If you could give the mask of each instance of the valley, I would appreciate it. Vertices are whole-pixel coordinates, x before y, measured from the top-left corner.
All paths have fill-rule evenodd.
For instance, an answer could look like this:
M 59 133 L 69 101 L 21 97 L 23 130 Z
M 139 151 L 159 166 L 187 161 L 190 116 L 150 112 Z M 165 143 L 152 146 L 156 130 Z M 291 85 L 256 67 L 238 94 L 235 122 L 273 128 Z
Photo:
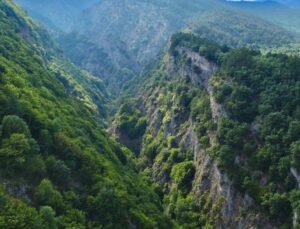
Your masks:
M 270 48 L 297 43 L 300 37 L 293 29 L 273 23 L 275 19 L 265 20 L 252 15 L 252 11 L 246 16 L 234 7 L 219 0 L 212 0 L 208 2 L 204 0 L 191 1 L 187 2 L 182 0 L 171 1 L 167 0 L 159 1 L 146 1 L 128 0 L 124 1 L 112 0 L 104 0 L 96 4 L 89 0 L 86 6 L 91 5 L 86 9 L 78 8 L 77 4 L 71 4 L 66 1 L 64 8 L 77 7 L 78 16 L 73 16 L 73 22 L 68 23 L 68 28 L 60 29 L 60 33 L 54 32 L 54 36 L 67 57 L 74 63 L 103 79 L 108 87 L 118 94 L 127 83 L 140 74 L 150 62 L 154 61 L 157 56 L 165 51 L 169 39 L 172 34 L 184 29 L 197 33 L 201 36 L 233 47 Z M 21 2 L 29 9 L 33 16 L 37 14 L 40 5 L 31 0 L 22 0 Z M 56 17 L 48 16 L 50 23 L 40 21 L 48 27 L 54 25 L 60 28 L 57 17 L 65 14 L 56 14 Z M 43 9 L 45 15 L 50 15 L 57 4 L 55 1 Z M 290 12 L 286 12 L 287 17 L 291 15 Z M 59 21 L 64 21 L 64 18 L 59 18 Z M 235 18 L 231 19 L 234 14 Z M 37 9 L 36 11 L 30 9 Z
M 300 34 L 299 8 L 295 2 L 232 2 L 217 0 L 204 1 L 162 0 L 52 0 L 0 0 L 0 228 L 15 229 L 120 229 L 139 229 L 250 228 L 283 229 L 299 227 L 300 201 L 299 179 L 300 165 Z

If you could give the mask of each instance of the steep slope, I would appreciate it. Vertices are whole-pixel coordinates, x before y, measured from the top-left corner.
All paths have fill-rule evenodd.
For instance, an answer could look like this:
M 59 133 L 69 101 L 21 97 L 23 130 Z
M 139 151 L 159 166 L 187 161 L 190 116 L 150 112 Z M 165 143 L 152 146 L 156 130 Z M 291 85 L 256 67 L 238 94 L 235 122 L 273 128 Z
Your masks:
M 214 0 L 208 3 L 205 1 L 190 1 L 188 2 L 180 0 L 172 1 L 167 0 L 161 1 L 139 1 L 133 0 L 119 1 L 115 0 L 111 1 L 106 0 L 87 10 L 83 13 L 77 22 L 71 33 L 61 39 L 62 46 L 69 57 L 77 64 L 87 69 L 93 73 L 100 73 L 108 78 L 106 81 L 114 90 L 118 90 L 122 84 L 140 72 L 144 66 L 160 52 L 164 47 L 169 37 L 174 31 L 178 31 L 187 24 L 190 19 L 198 13 L 220 7 L 218 2 Z
M 293 34 L 292 35 L 284 29 L 250 15 L 244 16 L 238 10 L 234 10 L 220 1 L 183 1 L 179 0 L 173 1 L 145 1 L 127 0 L 122 2 L 113 0 L 114 1 L 104 1 L 85 11 L 81 16 L 72 32 L 61 39 L 60 42 L 66 53 L 74 62 L 95 74 L 101 73 L 105 78 L 108 85 L 117 91 L 129 80 L 141 72 L 147 64 L 157 56 L 166 46 L 168 40 L 172 33 L 179 31 L 191 24 L 198 25 L 198 32 L 209 35 L 209 38 L 217 38 L 219 42 L 225 34 L 228 40 L 234 37 L 234 41 L 226 42 L 231 44 L 239 40 L 239 45 L 246 45 L 254 47 L 272 46 L 294 42 Z M 219 15 L 211 22 L 211 15 Z M 214 30 L 207 33 L 207 28 L 211 28 L 212 25 Z M 242 27 L 247 25 L 247 30 Z
M 294 36 L 282 28 L 257 17 L 251 16 L 252 12 L 247 15 L 237 7 L 233 8 L 228 4 L 220 0 L 206 0 L 189 1 L 177 0 L 173 1 L 167 0 L 126 0 L 122 1 L 114 0 L 103 0 L 92 4 L 88 1 L 89 7 L 80 13 L 80 17 L 68 17 L 74 20 L 73 26 L 63 34 L 57 34 L 59 43 L 68 57 L 76 64 L 84 68 L 95 75 L 101 75 L 106 85 L 112 90 L 114 95 L 118 94 L 125 84 L 141 73 L 147 64 L 156 58 L 156 56 L 164 50 L 171 34 L 188 27 L 209 38 L 235 46 L 246 46 L 254 48 L 268 48 L 294 42 Z M 59 11 L 68 8 L 64 6 L 65 2 L 49 1 L 50 7 L 44 7 L 41 11 L 51 22 L 72 10 Z M 30 4 L 36 5 L 35 1 L 21 0 L 27 2 L 24 6 L 28 8 Z M 59 9 L 56 16 L 54 8 Z
M 26 228 L 31 229 L 52 228 L 171 228 L 171 223 L 162 214 L 160 201 L 152 187 L 144 182 L 143 178 L 135 173 L 135 161 L 131 152 L 111 139 L 103 128 L 101 118 L 96 111 L 97 105 L 88 97 L 87 91 L 96 88 L 95 97 L 102 91 L 101 81 L 94 81 L 93 77 L 71 65 L 65 59 L 57 59 L 57 54 L 48 35 L 36 25 L 32 21 L 23 11 L 9 0 L 1 0 L 0 5 L 0 118 L 1 125 L 0 143 L 0 228 Z M 88 89 L 84 87 L 86 80 L 96 84 Z
M 41 21 L 48 26 L 58 28 L 59 30 L 66 31 L 70 30 L 72 28 L 74 21 L 81 13 L 81 12 L 90 7 L 101 0 L 50 0 L 52 1 L 44 0 L 17 0 L 16 2 L 20 3 L 23 6 L 31 13 L 33 17 Z
M 122 107 L 115 124 L 120 141 L 126 138 L 125 144 L 139 140 L 140 167 L 144 174 L 160 187 L 165 210 L 169 216 L 184 228 L 291 228 L 298 225 L 299 198 L 298 181 L 299 160 L 298 156 L 299 126 L 299 97 L 298 90 L 300 79 L 299 58 L 271 54 L 265 55 L 245 49 L 232 50 L 188 34 L 180 34 L 173 36 L 169 52 L 147 77 L 147 81 L 142 88 L 133 108 Z M 139 126 L 145 116 L 147 127 Z M 122 129 L 126 122 L 130 124 L 131 129 Z M 141 133 L 135 136 L 130 133 Z
M 215 41 L 221 44 L 225 44 L 231 47 L 247 47 L 252 49 L 271 48 L 271 47 L 275 48 L 279 46 L 284 46 L 297 41 L 297 36 L 288 31 L 269 22 L 255 17 L 250 14 L 233 13 L 232 11 L 226 10 L 222 11 L 215 11 L 204 14 L 192 23 L 186 30 L 194 33 L 204 38 Z

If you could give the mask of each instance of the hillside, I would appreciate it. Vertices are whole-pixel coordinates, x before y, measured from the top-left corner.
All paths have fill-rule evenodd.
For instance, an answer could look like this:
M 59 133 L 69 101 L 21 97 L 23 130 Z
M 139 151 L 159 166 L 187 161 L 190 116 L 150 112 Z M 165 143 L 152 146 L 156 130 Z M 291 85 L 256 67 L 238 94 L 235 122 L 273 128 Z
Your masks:
M 255 17 L 250 14 L 233 13 L 232 11 L 224 10 L 222 11 L 215 11 L 201 15 L 198 19 L 193 21 L 185 31 L 189 31 L 194 33 L 203 38 L 218 42 L 218 43 L 227 45 L 231 47 L 247 47 L 253 49 L 260 49 L 275 48 L 279 46 L 284 46 L 298 41 L 298 36 L 286 30 L 267 21 Z
M 291 42 L 293 36 L 284 29 L 251 16 L 241 16 L 241 14 L 224 5 L 219 1 L 179 1 L 143 1 L 129 0 L 127 1 L 103 1 L 99 4 L 91 8 L 83 13 L 73 29 L 73 32 L 69 34 L 61 40 L 62 47 L 66 53 L 74 62 L 95 74 L 100 74 L 104 76 L 109 86 L 113 85 L 114 89 L 120 88 L 122 84 L 141 72 L 149 61 L 154 59 L 165 47 L 169 38 L 173 32 L 177 32 L 191 24 L 196 24 L 200 26 L 198 30 L 203 30 L 207 35 L 207 28 L 211 27 L 209 38 L 217 38 L 218 42 L 224 34 L 220 34 L 218 28 L 227 28 L 226 35 L 234 39 L 239 40 L 240 45 L 259 46 L 272 46 Z M 221 16 L 214 19 L 219 24 L 207 24 L 209 18 L 212 14 Z M 246 38 L 247 33 L 257 34 L 253 41 Z M 279 38 L 270 42 L 271 35 L 272 39 L 278 36 Z M 243 30 L 242 38 L 239 34 Z M 230 15 L 236 15 L 235 19 Z M 262 38 L 258 39 L 261 34 Z M 223 16 L 222 20 L 218 20 Z
M 300 9 L 296 7 L 297 8 L 291 8 L 287 6 L 270 1 L 265 2 L 230 2 L 229 5 L 245 11 L 248 13 L 252 14 L 277 25 L 298 34 L 300 33 Z M 299 7 L 299 3 L 298 4 Z
M 192 24 L 196 24 L 203 34 L 208 34 L 207 29 L 212 26 L 213 30 L 209 30 L 209 38 L 217 38 L 219 42 L 224 35 L 224 27 L 227 39 L 234 39 L 239 42 L 239 46 L 246 45 L 254 47 L 271 46 L 293 42 L 293 35 L 286 30 L 280 27 L 250 15 L 246 16 L 219 1 L 183 1 L 179 0 L 173 1 L 143 1 L 129 0 L 121 2 L 112 0 L 114 1 L 104 1 L 90 8 L 83 13 L 70 34 L 68 34 L 59 41 L 61 45 L 68 56 L 72 61 L 95 74 L 101 73 L 105 78 L 108 85 L 112 87 L 114 91 L 119 90 L 124 83 L 140 73 L 148 63 L 156 57 L 165 47 L 171 34 L 187 27 Z M 217 18 L 211 20 L 211 15 L 217 15 Z M 232 44 L 233 42 L 223 41 Z M 215 22 L 219 22 L 217 26 Z M 221 31 L 216 31 L 221 28 Z
M 123 83 L 127 81 L 139 73 L 148 62 L 156 57 L 158 53 L 162 51 L 167 43 L 168 39 L 172 33 L 179 30 L 184 27 L 193 16 L 204 11 L 220 7 L 218 2 L 214 0 L 208 3 L 202 0 L 198 2 L 190 1 L 188 2 L 180 0 L 172 1 L 167 0 L 161 1 L 147 1 L 127 0 L 121 2 L 117 0 L 110 1 L 106 0 L 101 2 L 82 13 L 81 17 L 76 22 L 72 32 L 61 38 L 60 43 L 67 55 L 77 64 L 96 74 L 100 73 L 107 79 L 106 81 L 114 91 L 118 91 Z
M 279 3 L 287 5 L 288 7 L 295 8 L 299 8 L 300 6 L 299 1 L 295 0 L 278 0 Z
M 0 178 L 1 182 L 0 191 L 0 228 L 22 228 L 27 229 L 54 228 L 112 228 L 130 228 L 134 226 L 138 228 L 170 228 L 171 222 L 163 216 L 159 197 L 154 191 L 152 186 L 145 183 L 142 176 L 137 176 L 134 156 L 129 150 L 112 140 L 102 126 L 103 121 L 94 99 L 104 107 L 104 101 L 97 98 L 105 99 L 105 91 L 100 80 L 72 65 L 57 52 L 46 32 L 41 29 L 18 7 L 8 0 L 0 2 L 0 118 L 1 125 L 0 140 Z M 89 88 L 84 87 L 89 84 Z
M 263 55 L 256 51 L 251 51 L 244 48 L 231 50 L 225 47 L 189 34 L 178 34 L 173 36 L 169 51 L 147 76 L 147 80 L 142 84 L 138 98 L 130 101 L 118 113 L 115 124 L 116 128 L 115 133 L 118 140 L 129 147 L 139 146 L 140 167 L 145 175 L 162 188 L 163 205 L 168 215 L 184 228 L 292 228 L 294 217 L 299 211 L 298 168 L 299 110 L 299 99 L 298 90 L 300 79 L 299 58 L 273 54 Z M 139 125 L 145 117 L 148 124 L 146 128 Z
M 75 19 L 70 31 L 58 36 L 58 42 L 65 53 L 72 61 L 95 75 L 101 75 L 106 85 L 116 94 L 122 89 L 124 84 L 140 74 L 150 62 L 163 52 L 172 33 L 188 28 L 192 28 L 206 37 L 235 47 L 245 46 L 255 48 L 281 46 L 294 41 L 295 35 L 281 27 L 249 14 L 245 15 L 227 4 L 219 0 L 207 1 L 202 0 L 198 1 L 168 0 L 159 1 L 155 0 L 150 1 L 130 0 L 123 1 L 111 0 L 105 0 L 92 5 L 80 13 L 79 17 Z M 57 7 L 54 0 L 50 7 L 44 7 L 44 11 L 49 10 L 44 15 L 50 20 L 55 20 L 56 16 L 62 17 L 60 13 L 52 15 L 51 8 L 64 8 L 63 4 Z M 33 1 L 23 0 L 35 5 Z
M 75 20 L 78 18 L 82 11 L 92 6 L 99 1 L 97 0 L 50 0 L 52 1 L 44 0 L 17 0 L 17 2 L 24 6 L 31 14 L 35 18 L 39 20 L 44 24 L 46 24 L 51 27 L 53 27 L 62 31 L 67 31 L 71 29 Z

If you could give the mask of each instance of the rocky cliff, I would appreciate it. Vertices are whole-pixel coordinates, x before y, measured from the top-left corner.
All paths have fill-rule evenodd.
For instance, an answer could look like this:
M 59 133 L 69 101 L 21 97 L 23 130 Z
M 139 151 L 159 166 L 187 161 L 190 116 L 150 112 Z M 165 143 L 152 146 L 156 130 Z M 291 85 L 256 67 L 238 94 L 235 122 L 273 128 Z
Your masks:
M 147 119 L 148 127 L 141 143 L 140 155 L 142 168 L 149 172 L 149 176 L 161 188 L 167 214 L 181 226 L 190 227 L 182 218 L 193 212 L 195 218 L 188 218 L 195 221 L 192 224 L 194 228 L 204 226 L 216 228 L 275 228 L 257 206 L 254 200 L 246 193 L 240 192 L 229 179 L 226 173 L 220 169 L 217 162 L 212 155 L 211 151 L 219 145 L 216 132 L 217 126 L 221 124 L 223 118 L 228 116 L 223 105 L 218 103 L 214 96 L 214 76 L 218 70 L 217 64 L 190 48 L 180 46 L 176 46 L 173 51 L 166 55 L 163 59 L 159 70 L 153 72 L 144 87 L 136 105 L 143 113 Z M 202 122 L 201 118 L 193 113 L 193 108 L 184 108 L 185 102 L 180 101 L 180 90 L 184 90 L 188 95 L 192 90 L 191 106 L 197 106 L 194 101 L 199 95 L 202 102 L 199 113 L 204 113 L 209 123 Z M 183 189 L 175 176 L 177 167 L 191 163 L 191 169 L 184 172 L 192 171 Z M 177 210 L 182 200 L 186 210 Z M 199 137 L 199 129 L 204 129 L 204 136 Z M 173 89 L 174 85 L 180 85 L 183 89 Z M 195 207 L 189 207 L 191 199 Z

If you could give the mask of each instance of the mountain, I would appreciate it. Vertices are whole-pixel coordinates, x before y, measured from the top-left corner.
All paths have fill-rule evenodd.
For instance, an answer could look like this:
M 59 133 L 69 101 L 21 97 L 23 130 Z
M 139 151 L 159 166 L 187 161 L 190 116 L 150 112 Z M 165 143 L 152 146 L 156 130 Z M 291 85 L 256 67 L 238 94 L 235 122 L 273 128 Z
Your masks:
M 188 31 L 196 34 L 201 37 L 218 42 L 218 43 L 227 45 L 231 47 L 247 47 L 253 49 L 266 49 L 281 46 L 285 46 L 292 43 L 296 43 L 299 37 L 295 35 L 287 30 L 273 24 L 265 20 L 255 17 L 250 14 L 233 13 L 231 10 L 224 10 L 222 11 L 214 11 L 202 14 L 200 18 L 195 19 L 184 31 Z
M 293 35 L 285 29 L 251 15 L 245 16 L 221 1 L 215 0 L 207 2 L 203 0 L 186 2 L 181 0 L 171 1 L 167 0 L 161 1 L 147 1 L 127 0 L 122 2 L 115 0 L 110 1 L 104 0 L 85 9 L 74 21 L 73 25 L 69 31 L 58 36 L 58 41 L 65 54 L 77 65 L 81 66 L 95 75 L 101 75 L 109 89 L 117 94 L 124 85 L 140 73 L 165 47 L 171 34 L 187 27 L 196 29 L 194 25 L 199 25 L 197 32 L 201 32 L 203 36 L 214 39 L 218 37 L 220 42 L 231 45 L 245 45 L 253 47 L 272 47 L 294 42 Z M 62 4 L 57 6 L 54 0 L 50 7 L 44 7 L 48 12 L 44 14 L 52 21 L 57 17 L 52 14 L 52 8 L 65 8 Z M 213 29 L 215 30 L 207 32 L 211 23 L 220 24 Z M 235 37 L 237 41 L 228 40 Z M 271 40 L 270 37 L 279 37 Z M 56 16 L 61 17 L 60 12 Z M 216 16 L 214 20 L 211 15 Z M 219 39 L 225 36 L 223 40 Z
M 255 0 L 257 1 L 253 0 L 255 1 L 243 1 L 246 2 L 251 2 L 253 3 L 258 2 L 262 3 L 260 2 L 269 3 L 267 4 L 272 3 L 279 3 L 283 5 L 285 5 L 292 8 L 298 8 L 300 5 L 299 6 L 299 1 L 297 0 Z M 243 2 L 242 0 L 239 2 Z M 231 0 L 227 0 L 229 1 Z
M 148 63 L 152 61 L 165 47 L 171 34 L 187 27 L 192 29 L 206 37 L 228 45 L 239 46 L 245 45 L 254 48 L 268 48 L 295 42 L 294 35 L 286 29 L 256 17 L 252 11 L 245 15 L 222 1 L 215 0 L 207 2 L 203 0 L 186 2 L 181 0 L 171 1 L 167 0 L 159 1 L 146 1 L 128 0 L 124 1 L 110 0 L 104 0 L 94 4 L 89 2 L 81 7 L 81 13 L 75 17 L 69 17 L 74 20 L 73 25 L 67 32 L 58 36 L 58 41 L 66 55 L 77 65 L 81 66 L 95 75 L 101 75 L 106 85 L 115 92 L 119 92 L 122 87 L 142 71 Z M 52 21 L 64 14 L 58 13 L 54 15 L 52 9 L 68 9 L 65 2 L 58 5 L 57 1 L 51 1 L 49 6 L 43 8 L 43 15 Z M 23 0 L 25 8 L 32 4 L 37 10 L 40 5 L 33 1 Z M 273 3 L 263 3 L 269 5 L 280 5 Z M 244 6 L 249 3 L 240 4 Z M 74 7 L 78 6 L 74 2 Z M 64 12 L 73 12 L 67 10 Z
M 261 3 L 274 4 L 278 3 L 283 5 L 287 5 L 289 6 L 293 5 L 297 3 L 297 0 L 226 0 L 224 1 L 231 2 L 235 2 L 252 3 Z
M 9 0 L 1 0 L 0 5 L 0 118 L 1 125 L 0 138 L 0 228 L 26 228 L 30 229 L 51 228 L 157 228 L 171 228 L 173 223 L 162 213 L 161 201 L 153 186 L 145 181 L 142 175 L 137 174 L 136 161 L 132 152 L 114 141 L 104 129 L 101 109 L 105 109 L 106 93 L 101 81 L 88 73 L 69 63 L 57 49 L 47 33 L 33 22 L 24 11 Z M 103 106 L 98 113 L 99 104 Z
M 54 0 L 50 1 L 44 0 L 17 0 L 17 2 L 24 6 L 33 16 L 49 26 L 50 25 L 63 31 L 68 31 L 73 25 L 74 21 L 81 13 L 81 12 L 95 4 L 100 0 Z
M 148 73 L 140 84 L 137 96 L 128 100 L 121 108 L 116 117 L 114 132 L 118 141 L 136 150 L 141 160 L 140 165 L 144 173 L 155 183 L 162 188 L 163 206 L 168 216 L 183 228 L 293 228 L 299 225 L 297 215 L 299 211 L 299 158 L 298 160 L 300 129 L 299 113 L 300 58 L 279 54 L 262 55 L 260 52 L 246 49 L 232 49 L 187 33 L 180 33 L 173 36 L 168 51 Z M 141 133 L 140 128 L 146 118 L 147 127 Z
M 279 1 L 279 3 L 287 5 L 291 7 L 296 7 L 297 6 L 298 8 L 299 4 L 299 1 L 295 0 L 277 0 L 278 3 Z
M 132 78 L 140 72 L 149 61 L 154 59 L 167 43 L 170 35 L 184 27 L 192 17 L 201 12 L 221 7 L 219 2 L 214 0 L 208 3 L 205 1 L 191 1 L 187 2 L 182 0 L 172 1 L 167 0 L 161 1 L 141 1 L 133 0 L 119 1 L 115 0 L 111 1 L 106 0 L 83 12 L 73 28 L 72 32 L 68 34 L 60 40 L 61 45 L 66 53 L 75 63 L 96 74 L 100 74 L 105 76 L 110 87 L 113 87 L 114 91 L 118 91 L 122 84 Z
M 299 34 L 299 30 L 300 20 L 299 18 L 300 12 L 299 8 L 292 8 L 286 5 L 271 1 L 259 2 L 251 2 L 237 1 L 239 2 L 233 1 L 235 2 L 228 2 L 229 5 L 236 7 L 261 18 L 282 27 L 291 31 Z M 299 5 L 298 0 L 297 3 Z

